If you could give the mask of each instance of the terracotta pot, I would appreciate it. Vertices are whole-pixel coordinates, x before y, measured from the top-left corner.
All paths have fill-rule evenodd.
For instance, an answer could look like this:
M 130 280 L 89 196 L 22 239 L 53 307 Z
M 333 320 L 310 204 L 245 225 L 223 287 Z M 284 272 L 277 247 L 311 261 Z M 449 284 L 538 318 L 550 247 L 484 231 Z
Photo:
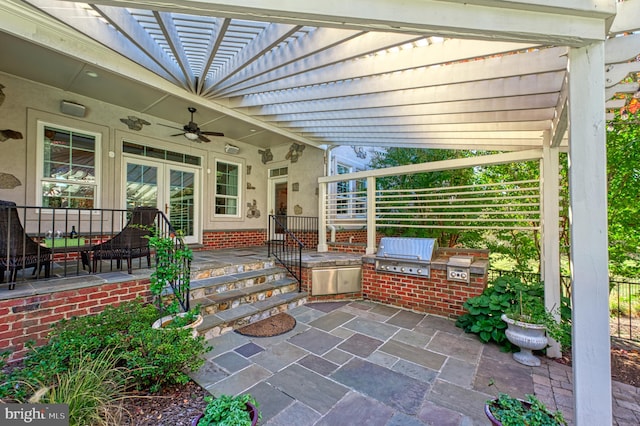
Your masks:
M 251 420 L 251 426 L 256 426 L 258 421 L 259 416 L 258 409 L 252 404 L 247 402 L 246 406 L 250 416 Z M 192 420 L 191 426 L 197 426 L 199 421 L 205 415 L 201 414 L 199 416 Z
M 203 322 L 203 317 L 199 314 L 192 323 L 180 328 L 187 329 L 192 329 L 192 335 L 194 338 L 198 336 L 198 332 L 196 328 Z M 152 328 L 157 329 L 162 329 L 177 315 L 169 315 L 161 318 L 157 320 L 152 324 Z M 187 313 L 180 313 L 176 316 L 185 316 Z

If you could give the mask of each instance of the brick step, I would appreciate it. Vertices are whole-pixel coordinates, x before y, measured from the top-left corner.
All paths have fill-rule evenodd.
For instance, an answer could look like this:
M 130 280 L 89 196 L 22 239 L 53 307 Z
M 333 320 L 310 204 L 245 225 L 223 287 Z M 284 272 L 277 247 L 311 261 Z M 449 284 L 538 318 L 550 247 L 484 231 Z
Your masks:
M 214 314 L 203 315 L 204 317 L 203 323 L 197 328 L 199 335 L 204 336 L 206 340 L 212 338 L 241 327 L 258 321 L 279 313 L 287 311 L 303 304 L 306 302 L 307 293 L 294 291 L 289 293 L 275 294 L 266 299 L 247 304 L 242 304 L 236 307 L 218 312 Z
M 235 290 L 243 290 L 252 287 L 267 284 L 271 284 L 281 280 L 286 277 L 287 272 L 284 268 L 276 267 L 271 267 L 264 269 L 260 269 L 229 273 L 229 274 L 201 279 L 191 280 L 191 300 L 198 300 L 228 292 Z
M 259 284 L 254 284 L 221 291 L 211 292 L 204 296 L 199 298 L 192 298 L 191 306 L 199 306 L 202 314 L 207 315 L 235 308 L 241 305 L 254 303 L 266 300 L 276 295 L 298 291 L 298 284 L 296 280 L 288 277 L 284 277 L 274 280 L 268 280 Z M 217 285 L 215 289 L 227 287 L 227 283 L 222 285 Z M 205 290 L 211 289 L 211 287 L 206 287 Z M 261 281 L 261 276 L 256 278 Z M 238 280 L 242 283 L 246 280 Z

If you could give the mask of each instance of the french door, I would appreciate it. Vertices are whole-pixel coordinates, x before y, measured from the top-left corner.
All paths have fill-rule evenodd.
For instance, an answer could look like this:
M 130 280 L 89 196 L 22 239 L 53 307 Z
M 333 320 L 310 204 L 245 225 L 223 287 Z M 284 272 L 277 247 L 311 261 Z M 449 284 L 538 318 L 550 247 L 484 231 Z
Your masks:
M 269 188 L 268 209 L 270 214 L 280 216 L 279 221 L 286 221 L 287 211 L 287 199 L 288 201 L 287 191 L 288 185 L 287 180 L 287 176 L 281 176 L 279 177 L 269 178 Z M 268 237 L 272 240 L 280 240 L 284 239 L 283 229 L 279 226 L 271 229 L 271 235 Z
M 187 243 L 198 243 L 200 233 L 199 222 L 200 201 L 199 184 L 199 169 L 187 166 L 161 162 L 157 160 L 149 161 L 145 159 L 125 157 L 125 204 L 128 210 L 140 206 L 156 207 L 166 215 L 176 230 L 181 230 Z

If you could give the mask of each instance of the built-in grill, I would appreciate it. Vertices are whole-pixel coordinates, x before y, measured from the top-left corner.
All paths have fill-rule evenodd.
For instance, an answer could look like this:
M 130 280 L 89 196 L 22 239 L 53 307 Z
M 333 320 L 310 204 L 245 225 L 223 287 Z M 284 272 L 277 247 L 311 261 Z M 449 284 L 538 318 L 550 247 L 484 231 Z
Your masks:
M 430 277 L 431 262 L 434 252 L 437 248 L 437 239 L 425 238 L 386 237 L 381 239 L 375 259 L 375 265 L 376 271 L 399 273 L 403 274 Z

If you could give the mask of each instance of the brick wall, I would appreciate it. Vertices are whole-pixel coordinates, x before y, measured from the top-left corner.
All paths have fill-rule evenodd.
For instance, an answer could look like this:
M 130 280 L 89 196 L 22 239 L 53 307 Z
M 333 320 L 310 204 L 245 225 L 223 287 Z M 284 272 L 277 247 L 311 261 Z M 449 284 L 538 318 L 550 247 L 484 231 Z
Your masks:
M 47 336 L 52 325 L 62 319 L 99 313 L 108 305 L 118 305 L 123 302 L 134 299 L 139 296 L 150 302 L 149 285 L 149 279 L 144 279 L 82 288 L 0 301 L 0 351 L 8 350 L 12 352 L 9 361 L 18 361 L 26 356 L 27 350 L 24 346 L 26 342 L 32 340 L 38 346 L 47 342 Z
M 261 246 L 265 244 L 266 240 L 266 231 L 263 229 L 256 229 L 254 230 L 242 230 L 204 231 L 203 234 L 203 244 L 205 249 L 217 249 L 241 247 Z
M 487 276 L 472 275 L 470 284 L 447 281 L 446 276 L 446 270 L 436 270 L 432 269 L 430 278 L 390 273 L 379 273 L 375 271 L 375 265 L 371 263 L 363 263 L 362 291 L 364 299 L 423 312 L 431 313 L 451 318 L 456 318 L 466 312 L 461 305 L 469 298 L 480 295 L 486 286 Z
M 339 252 L 359 254 L 366 254 L 366 244 L 357 243 L 339 242 L 333 243 L 328 243 L 328 252 Z

